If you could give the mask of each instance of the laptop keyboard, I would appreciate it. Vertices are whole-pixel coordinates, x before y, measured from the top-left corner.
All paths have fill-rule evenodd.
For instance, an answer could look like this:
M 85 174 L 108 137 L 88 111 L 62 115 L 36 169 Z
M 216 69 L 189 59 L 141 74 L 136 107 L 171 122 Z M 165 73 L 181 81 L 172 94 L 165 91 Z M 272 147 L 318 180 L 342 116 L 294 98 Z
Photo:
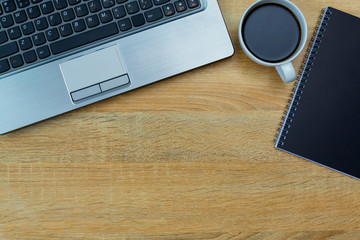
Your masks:
M 143 30 L 151 26 L 156 26 L 173 19 L 185 16 L 191 11 L 198 11 L 201 7 L 200 0 L 53 0 L 49 1 L 39 0 L 10 0 L 0 1 L 0 74 L 12 71 L 22 67 L 53 58 L 62 53 L 111 37 L 118 37 Z

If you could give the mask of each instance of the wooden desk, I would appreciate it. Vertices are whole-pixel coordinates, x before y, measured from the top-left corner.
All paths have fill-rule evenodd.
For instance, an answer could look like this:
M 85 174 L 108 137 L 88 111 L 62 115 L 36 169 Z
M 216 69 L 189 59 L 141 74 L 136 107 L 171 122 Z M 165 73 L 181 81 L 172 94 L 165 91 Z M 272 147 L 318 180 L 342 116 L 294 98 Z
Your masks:
M 84 108 L 0 137 L 0 239 L 264 239 L 360 239 L 360 181 L 274 149 L 272 141 L 292 87 L 282 83 L 274 69 L 262 67 L 250 61 L 240 49 L 237 39 L 237 30 L 240 16 L 254 0 L 222 0 L 220 4 L 237 53 L 231 58 L 111 99 Z M 294 0 L 304 13 L 308 21 L 310 31 L 314 30 L 321 8 L 329 5 L 360 16 L 360 0 L 343 1 L 337 0 L 322 1 Z M 294 63 L 299 68 L 302 57 Z

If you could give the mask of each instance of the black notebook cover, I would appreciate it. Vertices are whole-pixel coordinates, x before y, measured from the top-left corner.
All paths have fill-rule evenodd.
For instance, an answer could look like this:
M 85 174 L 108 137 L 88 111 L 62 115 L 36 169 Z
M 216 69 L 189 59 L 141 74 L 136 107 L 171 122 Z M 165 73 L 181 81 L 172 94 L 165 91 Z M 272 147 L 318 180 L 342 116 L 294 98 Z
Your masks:
M 324 12 L 315 35 L 307 58 L 294 93 L 294 96 L 288 109 L 286 116 L 276 143 L 276 148 L 280 149 L 360 179 L 360 173 L 360 43 L 360 19 L 356 17 L 332 8 L 328 7 Z

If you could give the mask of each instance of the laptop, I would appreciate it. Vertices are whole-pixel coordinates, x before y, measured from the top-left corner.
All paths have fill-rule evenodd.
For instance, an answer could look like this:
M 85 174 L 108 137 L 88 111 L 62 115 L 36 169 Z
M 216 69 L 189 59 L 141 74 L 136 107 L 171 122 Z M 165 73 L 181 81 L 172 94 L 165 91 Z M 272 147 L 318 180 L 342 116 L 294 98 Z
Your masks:
M 216 0 L 10 0 L 0 1 L 0 135 L 52 117 L 129 91 L 233 55 L 234 49 Z

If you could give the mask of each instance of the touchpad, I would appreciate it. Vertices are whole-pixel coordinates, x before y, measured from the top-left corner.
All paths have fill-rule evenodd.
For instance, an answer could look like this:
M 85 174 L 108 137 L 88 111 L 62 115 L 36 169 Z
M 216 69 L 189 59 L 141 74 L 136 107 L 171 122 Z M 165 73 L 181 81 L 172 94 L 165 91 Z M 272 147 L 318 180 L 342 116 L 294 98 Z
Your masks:
M 116 45 L 82 56 L 78 57 L 60 64 L 60 68 L 68 90 L 71 97 L 74 102 L 79 101 L 124 85 L 128 84 L 129 80 L 124 61 L 119 49 Z

